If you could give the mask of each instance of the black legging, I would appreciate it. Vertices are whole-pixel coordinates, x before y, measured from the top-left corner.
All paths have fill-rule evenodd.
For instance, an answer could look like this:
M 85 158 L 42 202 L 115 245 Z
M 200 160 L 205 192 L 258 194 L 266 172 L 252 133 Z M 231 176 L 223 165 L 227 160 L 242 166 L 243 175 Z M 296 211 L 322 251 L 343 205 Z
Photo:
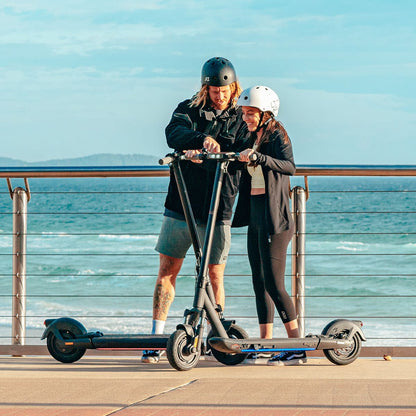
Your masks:
M 297 318 L 293 303 L 285 287 L 285 271 L 287 248 L 290 241 L 293 235 L 293 227 L 286 231 L 270 236 L 270 241 L 266 226 L 265 211 L 265 204 L 266 200 L 265 195 L 252 195 L 250 199 L 250 223 L 248 228 L 247 241 L 248 254 L 252 273 L 252 278 L 253 286 L 256 298 L 256 304 L 259 324 L 273 323 L 274 317 L 274 306 L 275 306 L 283 322 L 286 323 Z

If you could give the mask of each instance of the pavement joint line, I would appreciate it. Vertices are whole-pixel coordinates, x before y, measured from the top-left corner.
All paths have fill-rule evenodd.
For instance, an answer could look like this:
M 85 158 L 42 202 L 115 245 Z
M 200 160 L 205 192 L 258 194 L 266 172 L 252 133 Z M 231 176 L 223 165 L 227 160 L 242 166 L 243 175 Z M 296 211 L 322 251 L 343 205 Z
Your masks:
M 163 395 L 190 385 L 198 381 L 198 379 L 194 379 L 186 383 L 173 387 L 150 396 L 146 398 L 133 403 L 129 404 L 118 409 L 116 409 L 105 415 L 106 416 L 116 415 L 119 412 L 124 410 L 141 404 L 145 404 L 145 402 L 152 399 Z

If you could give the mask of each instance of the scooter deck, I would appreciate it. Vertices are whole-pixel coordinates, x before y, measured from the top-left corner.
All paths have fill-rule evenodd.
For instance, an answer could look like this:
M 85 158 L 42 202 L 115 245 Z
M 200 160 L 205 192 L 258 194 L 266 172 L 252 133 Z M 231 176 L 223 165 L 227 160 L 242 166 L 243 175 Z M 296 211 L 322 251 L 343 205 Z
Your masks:
M 304 351 L 320 349 L 335 349 L 346 348 L 350 346 L 350 341 L 346 340 L 329 338 L 321 335 L 302 338 L 276 338 L 270 339 L 254 338 L 244 339 L 224 338 L 214 337 L 209 339 L 209 342 L 212 347 L 217 350 L 226 353 L 240 353 L 263 352 L 276 352 L 294 350 L 304 350 Z
M 161 334 L 154 335 L 156 334 L 110 334 L 106 335 L 104 334 L 101 336 L 96 336 L 90 337 L 92 348 L 101 349 L 144 349 L 153 350 L 166 349 L 167 343 L 170 335 Z

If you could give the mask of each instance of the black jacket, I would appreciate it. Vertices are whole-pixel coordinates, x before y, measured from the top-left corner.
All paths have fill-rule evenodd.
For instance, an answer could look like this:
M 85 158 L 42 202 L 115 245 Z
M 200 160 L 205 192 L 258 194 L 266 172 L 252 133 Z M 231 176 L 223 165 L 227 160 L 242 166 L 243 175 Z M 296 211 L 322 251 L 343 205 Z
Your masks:
M 267 203 L 264 214 L 267 222 L 269 234 L 273 235 L 289 229 L 293 221 L 290 208 L 289 199 L 289 175 L 293 175 L 296 169 L 293 156 L 292 146 L 290 140 L 286 144 L 283 139 L 283 133 L 279 130 L 275 130 L 271 135 L 268 141 L 263 143 L 260 147 L 259 151 L 255 152 L 257 156 L 256 164 L 261 166 L 265 181 Z M 232 227 L 239 227 L 248 225 L 250 220 L 250 205 L 251 177 L 245 168 L 242 174 L 240 185 L 240 192 Z
M 187 100 L 180 103 L 174 112 L 170 122 L 165 130 L 168 146 L 177 151 L 196 149 L 201 149 L 206 136 L 212 136 L 220 145 L 222 151 L 231 151 L 238 152 L 248 147 L 248 133 L 246 125 L 242 120 L 240 108 L 231 108 L 217 115 L 212 108 L 189 107 L 191 100 Z M 181 167 L 195 218 L 200 223 L 206 223 L 208 215 L 215 174 L 215 161 L 204 161 L 201 165 L 188 161 L 182 161 Z M 234 168 L 232 161 L 224 177 L 217 217 L 217 223 L 231 224 L 232 209 L 238 190 L 238 185 L 241 172 Z M 175 180 L 171 169 L 169 187 L 165 203 L 166 215 L 182 218 L 183 212 Z

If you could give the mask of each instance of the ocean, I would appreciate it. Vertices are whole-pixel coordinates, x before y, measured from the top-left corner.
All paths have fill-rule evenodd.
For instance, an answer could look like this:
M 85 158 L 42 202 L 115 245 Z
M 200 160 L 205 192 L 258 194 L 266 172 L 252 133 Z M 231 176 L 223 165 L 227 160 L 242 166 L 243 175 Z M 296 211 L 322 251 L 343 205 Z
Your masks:
M 155 279 L 158 271 L 158 254 L 154 249 L 160 227 L 168 178 L 116 178 L 88 179 L 30 179 L 31 199 L 28 204 L 26 344 L 40 344 L 44 318 L 70 316 L 81 321 L 87 329 L 116 333 L 149 333 L 151 328 L 152 300 Z M 363 330 L 368 339 L 366 346 L 416 346 L 416 178 L 309 177 L 310 196 L 307 202 L 306 230 L 305 333 L 320 333 L 326 324 L 334 318 L 361 319 L 364 323 Z M 249 265 L 246 253 L 246 228 L 233 230 L 231 251 L 225 278 L 226 303 L 225 316 L 232 318 L 252 336 L 259 336 Z M 11 344 L 12 282 L 12 203 L 5 180 L 0 191 L 0 344 Z M 170 334 L 182 320 L 184 309 L 192 306 L 194 289 L 194 255 L 190 250 L 177 281 L 175 301 L 171 308 L 165 332 Z M 289 294 L 291 290 L 291 250 L 289 246 L 287 259 L 286 282 Z M 286 337 L 284 329 L 278 317 L 275 321 L 275 336 Z M 303 178 L 294 177 L 291 184 L 303 186 Z M 13 180 L 13 186 L 24 186 L 17 180 Z

